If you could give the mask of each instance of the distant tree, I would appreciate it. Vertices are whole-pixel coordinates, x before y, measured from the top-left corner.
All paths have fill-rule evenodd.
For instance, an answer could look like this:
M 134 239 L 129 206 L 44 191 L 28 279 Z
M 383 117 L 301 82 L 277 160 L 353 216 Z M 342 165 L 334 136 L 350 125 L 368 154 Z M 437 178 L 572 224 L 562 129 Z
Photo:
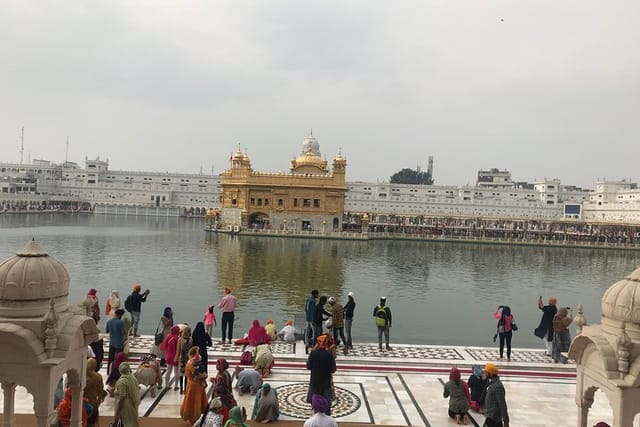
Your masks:
M 418 170 L 414 170 L 409 168 L 404 168 L 390 177 L 390 183 L 407 184 L 433 185 L 433 180 L 429 173 Z

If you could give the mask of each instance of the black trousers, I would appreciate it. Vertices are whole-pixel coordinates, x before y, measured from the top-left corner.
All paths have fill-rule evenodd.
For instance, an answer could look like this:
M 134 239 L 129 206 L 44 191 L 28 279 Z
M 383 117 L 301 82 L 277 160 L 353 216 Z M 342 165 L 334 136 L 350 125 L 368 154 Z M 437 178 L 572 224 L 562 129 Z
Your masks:
M 499 334 L 500 352 L 500 358 L 503 358 L 504 348 L 506 342 L 507 354 L 507 358 L 511 359 L 510 358 L 511 352 L 511 344 L 513 332 L 509 330 L 509 332 Z
M 222 312 L 221 328 L 222 336 L 222 340 L 228 339 L 229 342 L 231 342 L 233 333 L 234 316 L 234 312 Z M 228 335 L 226 334 L 228 330 Z

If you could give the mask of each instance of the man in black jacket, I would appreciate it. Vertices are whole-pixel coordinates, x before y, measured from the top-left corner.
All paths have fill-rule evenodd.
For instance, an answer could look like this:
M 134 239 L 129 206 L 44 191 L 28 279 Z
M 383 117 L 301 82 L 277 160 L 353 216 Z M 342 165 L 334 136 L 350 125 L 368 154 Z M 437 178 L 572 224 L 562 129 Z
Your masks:
M 331 318 L 332 314 L 324 310 L 324 306 L 327 302 L 327 296 L 324 295 L 319 298 L 319 300 L 314 309 L 312 326 L 313 332 L 313 344 L 317 341 L 318 336 L 322 335 L 323 328 L 322 323 L 323 325 L 324 315 L 325 315 Z
M 332 392 L 332 375 L 336 370 L 336 365 L 334 357 L 332 353 L 326 349 L 328 334 L 324 334 L 319 337 L 318 342 L 309 356 L 306 363 L 307 370 L 310 370 L 310 382 L 307 397 L 307 402 L 311 402 L 312 396 L 316 394 L 324 396 L 330 403 L 333 397 Z M 325 414 L 330 415 L 330 407 Z
M 146 302 L 146 300 L 150 292 L 148 289 L 141 293 L 141 286 L 137 283 L 133 285 L 133 291 L 127 299 L 131 300 L 129 302 L 125 300 L 125 306 L 130 312 L 132 320 L 132 324 L 133 334 L 134 337 L 139 337 L 138 331 L 139 321 L 140 323 L 141 307 L 142 303 Z M 128 308 L 127 305 L 131 305 Z
M 348 301 L 344 307 L 345 321 L 345 326 L 346 338 L 347 342 L 345 343 L 349 349 L 353 349 L 352 340 L 352 334 L 351 336 L 353 318 L 356 305 L 354 298 L 354 293 L 349 291 L 348 296 Z

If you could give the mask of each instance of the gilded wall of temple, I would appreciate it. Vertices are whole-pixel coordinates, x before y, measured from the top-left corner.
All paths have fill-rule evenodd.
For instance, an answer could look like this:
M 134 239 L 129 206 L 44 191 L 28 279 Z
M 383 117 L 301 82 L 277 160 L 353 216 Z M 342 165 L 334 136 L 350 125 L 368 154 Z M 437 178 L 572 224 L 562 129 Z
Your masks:
M 346 160 L 339 154 L 333 159 L 331 171 L 327 161 L 320 157 L 317 141 L 311 135 L 304 141 L 302 154 L 291 161 L 290 171 L 273 173 L 254 171 L 247 155 L 239 151 L 232 155 L 230 169 L 223 172 L 221 183 L 221 214 L 220 227 L 238 226 L 242 229 L 263 228 L 275 228 L 283 230 L 298 229 L 309 229 L 327 231 L 341 229 L 346 187 Z

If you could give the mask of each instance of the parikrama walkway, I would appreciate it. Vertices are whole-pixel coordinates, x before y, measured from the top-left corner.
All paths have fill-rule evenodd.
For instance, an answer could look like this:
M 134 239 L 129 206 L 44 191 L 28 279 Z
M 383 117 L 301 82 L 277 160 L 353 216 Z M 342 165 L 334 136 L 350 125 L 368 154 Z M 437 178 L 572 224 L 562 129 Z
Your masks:
M 447 415 L 448 399 L 442 398 L 443 385 L 448 379 L 449 368 L 456 366 L 462 370 L 465 380 L 470 374 L 472 366 L 492 362 L 498 365 L 506 391 L 512 426 L 576 426 L 577 408 L 575 402 L 575 364 L 556 364 L 539 349 L 514 349 L 510 362 L 499 360 L 497 348 L 449 346 L 411 345 L 394 344 L 391 351 L 379 351 L 377 344 L 356 344 L 347 356 L 339 354 L 334 379 L 337 397 L 332 410 L 339 424 L 350 426 L 372 425 L 385 426 L 441 426 L 456 425 Z M 281 421 L 273 426 L 300 426 L 311 413 L 310 406 L 304 402 L 310 373 L 305 368 L 306 356 L 303 343 L 289 344 L 278 342 L 272 345 L 276 363 L 272 374 L 267 380 L 278 392 L 281 409 Z M 179 418 L 179 409 L 183 396 L 172 388 L 166 388 L 151 398 L 148 387 L 141 387 L 142 402 L 140 406 L 141 425 L 162 427 L 187 426 Z M 209 376 L 215 376 L 215 359 L 226 358 L 232 367 L 238 364 L 241 351 L 240 346 L 215 344 L 209 351 Z M 601 420 L 611 423 L 612 415 L 607 401 L 601 393 L 597 393 L 595 402 L 590 412 L 589 426 Z M 148 353 L 153 343 L 152 335 L 132 339 L 130 360 L 134 370 L 141 355 Z M 24 388 L 18 388 L 16 399 L 16 414 L 32 414 L 33 408 L 32 400 Z M 100 408 L 102 424 L 107 426 L 113 412 L 113 399 L 107 398 Z M 237 396 L 237 401 L 251 413 L 254 401 L 253 395 Z M 471 411 L 472 425 L 482 425 L 485 418 L 480 414 Z M 23 415 L 18 417 L 19 425 L 29 425 L 35 417 Z
M 429 242 L 448 243 L 483 244 L 517 246 L 587 249 L 601 249 L 633 251 L 640 251 L 640 244 L 631 243 L 605 242 L 553 239 L 507 237 L 488 237 L 457 235 L 424 235 L 408 233 L 391 233 L 387 232 L 365 233 L 347 231 L 333 232 L 290 230 L 283 231 L 279 230 L 248 230 L 233 232 L 207 227 L 203 229 L 208 233 L 214 233 L 244 236 L 274 237 L 337 240 L 366 241 L 387 240 L 418 241 Z

